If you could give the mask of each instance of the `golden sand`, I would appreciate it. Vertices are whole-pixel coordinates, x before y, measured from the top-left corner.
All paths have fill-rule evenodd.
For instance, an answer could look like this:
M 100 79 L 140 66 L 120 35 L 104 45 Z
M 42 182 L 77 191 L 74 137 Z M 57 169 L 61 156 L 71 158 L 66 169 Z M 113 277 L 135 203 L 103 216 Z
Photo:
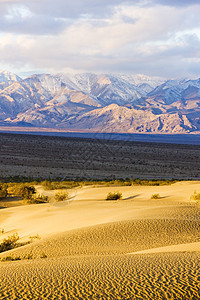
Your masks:
M 90 187 L 77 189 L 73 201 L 69 203 L 33 205 L 9 208 L 1 210 L 0 221 L 0 228 L 4 228 L 6 232 L 0 236 L 1 240 L 14 232 L 19 232 L 22 241 L 27 240 L 30 235 L 39 235 L 41 239 L 25 246 L 1 253 L 0 257 L 13 256 L 27 257 L 31 253 L 32 260 L 23 259 L 18 261 L 0 263 L 0 273 L 1 283 L 0 299 L 134 299 L 200 299 L 200 205 L 190 201 L 190 195 L 195 191 L 200 191 L 200 182 L 180 182 L 171 186 L 151 187 L 134 186 L 130 187 Z M 106 194 L 115 190 L 122 192 L 124 200 L 116 201 L 104 201 Z M 157 200 L 150 200 L 151 195 L 158 192 L 162 198 Z M 46 254 L 47 258 L 41 258 L 42 254 Z

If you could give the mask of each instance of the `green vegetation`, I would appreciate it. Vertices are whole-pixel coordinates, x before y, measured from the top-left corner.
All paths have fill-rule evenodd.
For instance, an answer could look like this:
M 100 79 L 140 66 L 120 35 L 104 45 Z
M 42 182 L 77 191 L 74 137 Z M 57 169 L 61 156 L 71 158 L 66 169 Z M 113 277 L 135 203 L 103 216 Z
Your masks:
M 106 196 L 106 200 L 118 200 L 122 199 L 122 193 L 116 192 L 110 193 L 112 192 L 108 193 L 107 198 Z
M 151 199 L 160 199 L 161 198 L 159 194 L 159 193 L 155 194 L 152 194 Z
M 68 193 L 64 192 L 59 192 L 57 193 L 56 193 L 54 197 L 56 202 L 64 201 L 68 199 L 69 197 Z
M 192 196 L 191 194 L 190 200 L 197 201 L 197 202 L 200 201 L 200 193 L 197 193 L 195 190 Z

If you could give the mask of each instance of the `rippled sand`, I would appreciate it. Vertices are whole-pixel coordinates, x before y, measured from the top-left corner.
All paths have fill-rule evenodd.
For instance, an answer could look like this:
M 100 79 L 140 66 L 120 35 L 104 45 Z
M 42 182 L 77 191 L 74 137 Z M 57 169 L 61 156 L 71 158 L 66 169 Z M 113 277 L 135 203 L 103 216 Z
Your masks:
M 190 202 L 188 196 L 194 188 L 200 191 L 200 183 L 180 183 L 166 187 L 125 187 L 121 188 L 127 200 L 108 202 L 102 199 L 109 188 L 88 188 L 79 190 L 74 201 L 67 205 L 59 207 L 40 205 L 12 208 L 2 210 L 0 226 L 5 225 L 9 232 L 19 231 L 25 240 L 30 233 L 41 235 L 41 239 L 31 244 L 0 254 L 1 258 L 9 255 L 22 257 L 32 254 L 32 259 L 0 263 L 0 299 L 122 299 L 200 299 L 200 205 Z M 163 198 L 158 200 L 150 200 L 150 196 L 155 190 L 163 194 Z M 47 258 L 40 258 L 44 252 Z M 31 228 L 35 222 L 35 230 Z
M 135 256 L 118 255 L 120 256 L 99 256 L 62 258 L 10 263 L 3 263 L 1 270 L 1 299 L 142 299 L 199 299 L 200 295 L 199 274 L 199 261 L 200 255 L 196 253 L 178 253 L 168 254 L 164 254 Z

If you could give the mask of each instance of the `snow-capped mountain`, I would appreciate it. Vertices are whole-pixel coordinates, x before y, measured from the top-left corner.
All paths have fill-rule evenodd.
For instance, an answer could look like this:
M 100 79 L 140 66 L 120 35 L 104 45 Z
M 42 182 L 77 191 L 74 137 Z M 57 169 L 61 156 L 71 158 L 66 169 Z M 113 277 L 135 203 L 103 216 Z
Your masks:
M 0 90 L 3 90 L 4 89 L 14 82 L 20 81 L 21 79 L 20 77 L 7 71 L 1 71 L 0 69 Z
M 144 75 L 104 74 L 83 73 L 81 74 L 43 74 L 33 75 L 27 78 L 23 79 L 11 73 L 4 71 L 0 71 L 0 123 L 7 125 L 20 125 L 44 127 L 51 127 L 90 131 L 121 132 L 129 132 L 180 133 L 195 133 L 200 132 L 200 79 L 192 80 L 169 80 L 165 81 L 161 78 L 155 77 L 149 77 Z
M 11 81 L 9 82 L 13 81 L 12 82 L 16 81 L 20 81 L 21 79 L 20 77 L 10 72 L 6 71 L 4 71 L 0 70 L 0 80 L 1 84 L 3 82 Z
M 117 75 L 113 75 L 86 73 L 81 74 L 77 74 L 73 75 L 69 74 L 58 74 L 57 76 L 61 78 L 62 82 L 66 84 L 69 89 L 81 90 L 95 100 L 102 106 L 108 105 L 112 103 L 115 103 L 119 105 L 124 105 L 145 96 L 151 91 L 158 85 L 154 83 L 158 82 L 157 78 L 150 80 L 150 78 L 146 76 L 146 81 L 142 79 L 142 76 L 133 76 Z M 160 78 L 160 83 L 164 82 Z

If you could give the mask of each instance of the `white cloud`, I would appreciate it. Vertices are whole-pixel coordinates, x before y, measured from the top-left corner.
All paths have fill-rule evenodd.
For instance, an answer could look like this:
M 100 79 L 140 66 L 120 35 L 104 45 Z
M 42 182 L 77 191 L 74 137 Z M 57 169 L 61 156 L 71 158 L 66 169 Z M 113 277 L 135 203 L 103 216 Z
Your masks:
M 150 73 L 162 75 L 187 71 L 191 73 L 194 63 L 199 61 L 199 43 L 200 23 L 199 14 L 200 6 L 193 1 L 191 6 L 183 6 L 179 7 L 168 5 L 161 5 L 163 2 L 170 5 L 170 1 L 156 1 L 161 3 L 156 5 L 154 1 L 136 1 L 134 6 L 132 1 L 123 2 L 111 0 L 107 1 L 76 0 L 71 3 L 63 0 L 53 1 L 48 0 L 22 1 L 0 1 L 0 27 L 1 39 L 0 50 L 1 64 L 14 66 L 12 70 L 22 68 L 59 72 L 71 68 L 77 70 L 111 72 L 115 71 L 122 72 L 128 71 Z M 179 5 L 181 1 L 174 1 Z M 194 72 L 198 70 L 195 65 Z M 170 68 L 168 62 L 172 62 Z

